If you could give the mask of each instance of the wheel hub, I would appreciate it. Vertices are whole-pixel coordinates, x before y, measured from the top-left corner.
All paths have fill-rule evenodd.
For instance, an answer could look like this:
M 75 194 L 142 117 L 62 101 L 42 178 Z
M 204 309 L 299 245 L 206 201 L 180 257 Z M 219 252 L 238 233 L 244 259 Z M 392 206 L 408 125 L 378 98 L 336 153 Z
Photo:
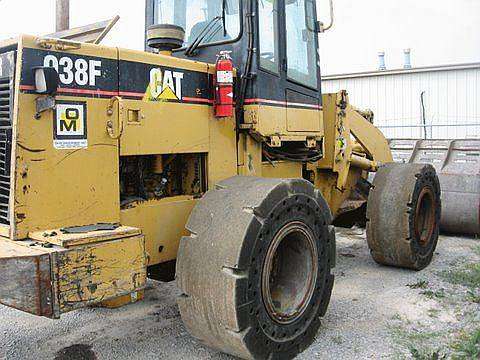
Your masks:
M 262 276 L 262 296 L 269 316 L 279 324 L 288 324 L 293 322 L 303 315 L 314 293 L 318 268 L 318 255 L 314 235 L 310 228 L 300 222 L 291 222 L 279 230 L 273 239 L 266 255 Z
M 420 245 L 424 247 L 428 245 L 433 233 L 435 225 L 435 218 L 434 195 L 431 189 L 425 186 L 420 193 L 416 209 L 414 229 Z

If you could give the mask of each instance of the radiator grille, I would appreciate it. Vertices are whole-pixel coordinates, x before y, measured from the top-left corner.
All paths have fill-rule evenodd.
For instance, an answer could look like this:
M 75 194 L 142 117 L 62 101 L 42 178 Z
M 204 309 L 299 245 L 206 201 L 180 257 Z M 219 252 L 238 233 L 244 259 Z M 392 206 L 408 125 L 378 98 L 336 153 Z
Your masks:
M 13 85 L 13 76 L 6 77 L 0 77 L 0 224 L 10 225 L 9 208 L 10 184 L 11 147 L 12 149 L 12 131 Z

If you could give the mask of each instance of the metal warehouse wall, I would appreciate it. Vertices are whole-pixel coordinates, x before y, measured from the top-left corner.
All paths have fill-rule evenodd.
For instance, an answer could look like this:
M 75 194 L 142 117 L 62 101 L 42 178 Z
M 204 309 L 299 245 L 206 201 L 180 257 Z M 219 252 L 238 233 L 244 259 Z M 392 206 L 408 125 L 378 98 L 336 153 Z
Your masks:
M 427 138 L 432 139 L 447 138 L 480 138 L 480 63 L 387 71 L 327 76 L 323 79 L 323 93 L 336 92 L 342 89 L 348 90 L 351 103 L 358 108 L 369 109 L 373 110 L 375 114 L 375 123 L 385 134 L 389 138 Z

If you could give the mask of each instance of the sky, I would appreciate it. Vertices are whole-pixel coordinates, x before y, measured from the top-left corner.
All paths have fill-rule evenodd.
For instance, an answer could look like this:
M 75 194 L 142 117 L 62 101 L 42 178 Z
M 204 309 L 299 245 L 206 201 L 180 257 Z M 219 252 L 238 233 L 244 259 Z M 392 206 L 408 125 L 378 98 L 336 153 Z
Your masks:
M 320 49 L 323 74 L 334 74 L 376 70 L 378 64 L 377 55 L 379 51 L 385 51 L 387 68 L 400 68 L 403 64 L 403 48 L 412 48 L 412 66 L 425 66 L 474 62 L 480 62 L 480 0 L 334 0 L 335 8 L 335 23 L 333 28 L 320 36 Z M 71 0 L 71 27 L 79 26 L 111 18 L 118 14 L 122 18 L 104 41 L 106 45 L 142 50 L 144 33 L 144 0 Z M 54 31 L 55 0 L 0 0 L 0 40 L 23 33 L 38 35 L 47 34 Z M 328 21 L 328 0 L 317 0 L 320 20 Z

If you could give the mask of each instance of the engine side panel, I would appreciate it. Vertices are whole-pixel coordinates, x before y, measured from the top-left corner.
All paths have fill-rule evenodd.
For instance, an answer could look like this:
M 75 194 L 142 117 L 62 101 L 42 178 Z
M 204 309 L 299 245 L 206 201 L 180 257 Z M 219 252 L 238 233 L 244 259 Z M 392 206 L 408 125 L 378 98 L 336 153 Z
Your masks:
M 119 223 L 118 152 L 118 141 L 110 137 L 106 131 L 107 109 L 110 97 L 114 94 L 118 85 L 118 71 L 117 50 L 85 44 L 79 50 L 60 51 L 46 50 L 38 47 L 34 38 L 23 37 L 18 56 L 21 65 L 20 82 L 17 106 L 18 112 L 14 126 L 15 139 L 14 146 L 15 165 L 14 186 L 14 239 L 27 238 L 30 232 L 69 226 L 94 224 L 100 222 Z M 46 65 L 58 68 L 61 82 L 59 92 L 55 98 L 57 105 L 55 109 L 46 111 L 36 117 L 35 100 L 40 97 L 34 93 L 32 67 Z

